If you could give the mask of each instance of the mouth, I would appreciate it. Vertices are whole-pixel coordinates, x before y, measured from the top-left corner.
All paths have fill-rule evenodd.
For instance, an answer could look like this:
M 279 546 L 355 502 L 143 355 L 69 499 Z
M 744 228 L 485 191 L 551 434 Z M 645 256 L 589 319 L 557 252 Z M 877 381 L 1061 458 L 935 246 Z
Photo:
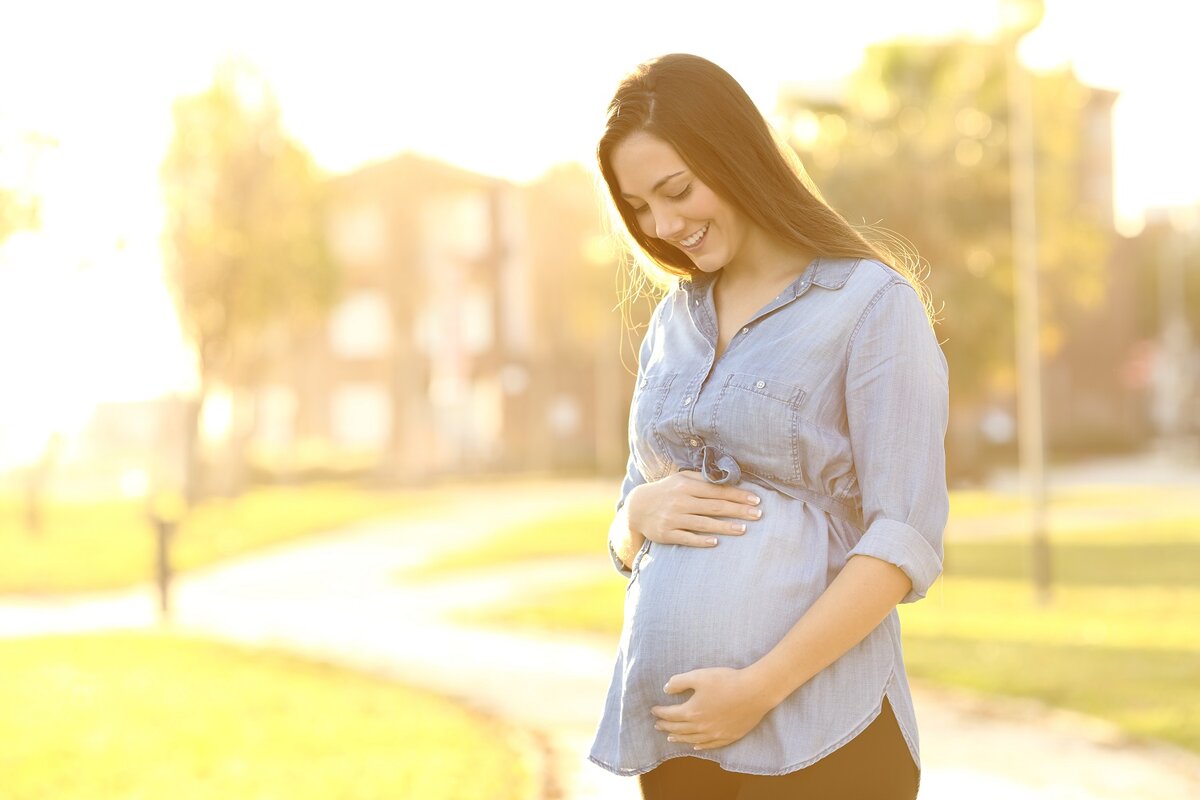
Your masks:
M 706 223 L 703 228 L 684 239 L 677 242 L 680 247 L 688 251 L 693 251 L 698 250 L 705 240 L 711 223 Z

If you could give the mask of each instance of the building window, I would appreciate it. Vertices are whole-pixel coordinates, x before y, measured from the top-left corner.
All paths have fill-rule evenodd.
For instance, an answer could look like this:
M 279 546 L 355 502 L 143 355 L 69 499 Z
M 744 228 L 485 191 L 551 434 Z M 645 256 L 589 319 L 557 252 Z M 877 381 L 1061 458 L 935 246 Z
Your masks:
M 383 449 L 388 446 L 392 428 L 392 409 L 390 396 L 382 385 L 366 383 L 340 385 L 332 392 L 330 409 L 332 437 L 335 443 L 344 447 L 375 449 Z
M 294 437 L 298 402 L 296 392 L 289 386 L 276 384 L 267 386 L 259 392 L 257 401 L 255 438 L 258 443 L 269 448 L 286 448 L 292 444 Z
M 386 248 L 387 234 L 385 220 L 381 210 L 371 204 L 338 210 L 331 218 L 328 233 L 331 251 L 337 261 L 351 265 L 377 263 L 383 260 Z
M 329 327 L 330 345 L 333 353 L 340 358 L 383 358 L 387 353 L 392 343 L 391 315 L 386 298 L 381 291 L 374 290 L 361 290 L 350 294 L 335 308 L 330 317 Z
M 491 203 L 488 195 L 483 192 L 471 192 L 429 199 L 423 206 L 422 227 L 428 259 L 426 263 L 427 268 L 437 271 L 447 258 L 468 261 L 484 258 L 492 245 L 491 228 Z

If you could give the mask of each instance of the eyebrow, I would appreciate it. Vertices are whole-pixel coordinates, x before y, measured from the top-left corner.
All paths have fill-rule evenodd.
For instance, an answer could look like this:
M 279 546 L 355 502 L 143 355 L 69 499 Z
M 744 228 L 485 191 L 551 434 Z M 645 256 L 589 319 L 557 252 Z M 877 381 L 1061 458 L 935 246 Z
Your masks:
M 652 191 L 656 191 L 666 183 L 673 178 L 683 174 L 686 171 L 679 171 L 661 179 L 652 187 Z M 622 193 L 622 197 L 626 198 L 630 198 L 635 196 L 626 193 Z

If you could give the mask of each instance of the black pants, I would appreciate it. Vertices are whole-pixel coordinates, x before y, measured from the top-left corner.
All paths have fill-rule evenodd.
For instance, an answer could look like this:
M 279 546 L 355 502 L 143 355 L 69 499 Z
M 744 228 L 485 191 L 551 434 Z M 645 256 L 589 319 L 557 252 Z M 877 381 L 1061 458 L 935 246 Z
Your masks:
M 727 771 L 711 761 L 693 757 L 674 758 L 639 776 L 644 800 L 912 800 L 916 797 L 919 781 L 919 772 L 910 754 L 889 703 L 885 697 L 880 716 L 850 742 L 808 767 L 782 775 L 754 775 Z

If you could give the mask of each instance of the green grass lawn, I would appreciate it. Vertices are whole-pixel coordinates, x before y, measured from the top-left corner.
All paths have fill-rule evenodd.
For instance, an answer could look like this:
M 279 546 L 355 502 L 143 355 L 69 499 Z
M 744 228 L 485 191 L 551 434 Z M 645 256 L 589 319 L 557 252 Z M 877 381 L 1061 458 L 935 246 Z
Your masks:
M 19 497 L 0 496 L 0 593 L 41 594 L 128 586 L 151 578 L 154 559 L 154 535 L 140 503 L 125 500 L 52 504 L 46 509 L 44 532 L 36 536 L 25 529 Z M 450 493 L 435 491 L 375 492 L 334 484 L 255 489 L 234 500 L 212 500 L 198 506 L 184 520 L 174 537 L 172 560 L 176 571 L 186 570 L 279 542 L 376 516 L 395 514 L 434 514 L 449 501 Z
M 4 800 L 102 800 L 137 797 L 182 800 L 221 798 L 275 798 L 290 800 L 425 798 L 432 800 L 515 800 L 536 796 L 537 780 L 530 765 L 506 742 L 506 729 L 447 700 L 379 679 L 274 652 L 245 649 L 167 634 L 125 633 L 0 640 L 0 781 Z
M 400 576 L 405 582 L 435 580 L 464 570 L 518 563 L 532 559 L 573 555 L 603 555 L 608 528 L 613 515 L 611 502 L 580 506 L 571 512 L 559 512 L 532 517 L 521 524 L 498 527 L 487 539 L 465 548 L 449 551 L 430 561 L 404 571 Z
M 1002 694 L 1026 696 L 1112 720 L 1132 734 L 1165 739 L 1200 752 L 1200 564 L 1200 512 L 1180 496 L 1159 496 L 1155 490 L 1127 489 L 1106 495 L 1115 503 L 1143 503 L 1168 517 L 1143 522 L 1120 517 L 1092 533 L 1073 526 L 1057 532 L 1053 547 L 1055 596 L 1049 608 L 1037 606 L 1029 579 L 1028 549 L 1023 536 L 948 541 L 944 576 L 923 601 L 900 606 L 909 673 L 918 678 Z M 469 621 L 616 635 L 620 629 L 625 581 L 614 572 L 611 577 L 542 596 L 531 596 L 514 605 L 462 615 Z M 580 514 L 575 526 L 559 519 L 558 528 L 586 530 L 593 546 L 603 546 L 607 519 L 597 526 L 593 514 Z M 1081 512 L 1098 499 L 1093 492 L 1081 492 L 1064 500 L 1066 512 L 1074 501 Z M 1003 500 L 968 498 L 969 509 L 1006 509 Z M 493 547 L 499 554 L 518 551 L 512 541 Z
M 1130 507 L 1148 507 L 1153 504 L 1166 503 L 1178 506 L 1186 504 L 1190 493 L 1175 487 L 1093 485 L 1051 489 L 1049 499 L 1055 510 L 1085 509 L 1093 506 L 1114 504 Z M 950 492 L 950 514 L 957 520 L 1027 512 L 1031 505 L 1028 495 L 1005 493 L 979 489 L 959 489 Z

